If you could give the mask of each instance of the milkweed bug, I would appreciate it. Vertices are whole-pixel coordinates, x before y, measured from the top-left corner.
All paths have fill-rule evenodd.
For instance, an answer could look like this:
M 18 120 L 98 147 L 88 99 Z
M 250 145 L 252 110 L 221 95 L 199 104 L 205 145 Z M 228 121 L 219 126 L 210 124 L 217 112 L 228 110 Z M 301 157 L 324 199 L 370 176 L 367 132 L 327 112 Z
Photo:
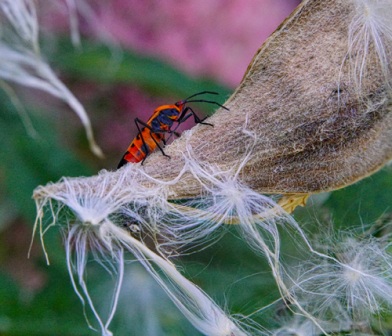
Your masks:
M 179 137 L 179 134 L 175 131 L 180 124 L 186 121 L 189 117 L 193 116 L 195 123 L 213 126 L 213 125 L 203 121 L 207 118 L 200 119 L 192 109 L 191 107 L 187 106 L 188 103 L 201 102 L 217 105 L 227 110 L 229 110 L 226 107 L 214 101 L 201 99 L 191 99 L 195 97 L 206 94 L 212 94 L 216 95 L 219 93 L 208 91 L 204 91 L 192 95 L 185 99 L 177 102 L 172 105 L 162 105 L 157 108 L 147 122 L 144 122 L 137 118 L 134 120 L 139 133 L 130 144 L 118 165 L 117 169 L 129 162 L 133 163 L 142 162 L 142 165 L 147 157 L 149 155 L 158 147 L 161 152 L 164 156 L 169 157 L 163 150 L 160 144 L 161 141 L 165 146 L 167 141 L 173 134 Z M 176 129 L 172 130 L 173 122 L 178 122 Z M 164 138 L 166 134 L 170 134 L 168 139 Z

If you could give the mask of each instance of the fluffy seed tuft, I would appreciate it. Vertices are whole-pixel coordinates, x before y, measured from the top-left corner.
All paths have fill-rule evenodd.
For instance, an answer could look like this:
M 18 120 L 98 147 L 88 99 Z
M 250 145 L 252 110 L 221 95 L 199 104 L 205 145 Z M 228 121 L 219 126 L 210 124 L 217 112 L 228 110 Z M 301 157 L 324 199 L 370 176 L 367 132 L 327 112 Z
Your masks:
M 391 45 L 392 41 L 392 24 L 390 19 L 392 15 L 392 3 L 388 0 L 354 0 L 355 10 L 355 14 L 349 27 L 349 56 L 353 61 L 351 66 L 353 73 L 355 86 L 360 92 L 362 87 L 368 76 L 371 76 L 372 72 L 381 71 L 384 77 L 385 83 L 390 91 L 391 87 L 391 65 L 390 61 L 392 53 Z
M 390 310 L 392 306 L 392 256 L 389 250 L 390 246 L 383 241 L 373 238 L 359 239 L 352 237 L 347 237 L 337 242 L 330 242 L 326 248 L 326 253 L 324 257 L 320 254 L 301 268 L 299 274 L 292 291 L 297 300 L 302 303 L 307 310 L 321 321 L 347 324 L 348 319 L 353 325 L 362 324 L 370 324 L 373 316 L 379 316 L 383 311 Z

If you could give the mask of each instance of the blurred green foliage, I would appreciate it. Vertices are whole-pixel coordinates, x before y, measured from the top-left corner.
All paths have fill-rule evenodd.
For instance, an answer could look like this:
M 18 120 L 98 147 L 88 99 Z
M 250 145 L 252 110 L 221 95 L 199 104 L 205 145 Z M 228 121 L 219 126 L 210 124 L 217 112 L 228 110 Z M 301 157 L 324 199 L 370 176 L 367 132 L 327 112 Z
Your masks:
M 0 238 L 1 242 L 0 255 L 0 335 L 96 335 L 88 327 L 83 314 L 83 308 L 72 288 L 66 268 L 63 247 L 59 233 L 54 228 L 46 235 L 46 243 L 52 266 L 47 266 L 42 253 L 38 251 L 31 260 L 25 260 L 29 246 L 25 243 L 20 246 L 22 262 L 15 261 L 11 232 L 22 223 L 27 224 L 30 232 L 36 215 L 32 195 L 34 188 L 41 184 L 59 180 L 63 176 L 93 175 L 96 168 L 68 146 L 61 137 L 61 128 L 54 116 L 31 106 L 26 107 L 38 137 L 32 138 L 28 133 L 16 108 L 2 91 L 0 97 L 0 133 L 2 149 L 0 153 L 0 221 Z M 202 288 L 223 307 L 227 308 L 231 313 L 249 314 L 277 299 L 279 295 L 269 271 L 268 265 L 262 256 L 257 256 L 240 238 L 235 228 L 226 228 L 226 233 L 217 243 L 201 251 L 178 260 L 186 276 Z M 209 80 L 192 78 L 161 61 L 123 50 L 119 51 L 101 45 L 84 43 L 82 49 L 75 52 L 68 42 L 63 41 L 54 55 L 54 68 L 60 69 L 70 78 L 104 83 L 108 85 L 125 84 L 137 85 L 151 94 L 186 96 L 202 90 L 216 91 L 226 96 L 230 90 Z M 369 225 L 391 212 L 392 196 L 392 172 L 388 168 L 352 186 L 332 193 L 324 203 L 311 205 L 296 212 L 297 219 L 310 232 L 316 232 L 330 226 L 347 230 L 352 227 Z M 111 328 L 115 335 L 141 335 L 140 330 L 150 330 L 145 335 L 199 335 L 180 314 L 157 286 L 152 284 L 149 288 L 151 295 L 138 301 L 136 297 L 125 297 Z M 13 274 L 12 267 L 23 267 L 27 262 L 33 265 L 33 271 L 26 270 L 24 278 L 32 277 L 36 272 L 44 275 L 44 280 L 38 289 L 28 290 Z M 103 284 L 102 268 L 93 269 L 89 284 L 94 297 L 105 298 L 109 288 Z M 273 320 L 260 316 L 258 322 L 271 323 L 266 328 L 273 326 Z M 143 310 L 143 306 L 160 308 L 154 312 Z M 291 254 L 289 243 L 284 248 L 283 255 Z M 127 285 L 132 288 L 133 277 L 129 275 Z M 134 268 L 134 275 L 144 271 Z M 94 324 L 92 316 L 86 309 L 89 319 Z M 36 238 L 35 245 L 40 245 Z
M 69 76 L 75 77 L 79 80 L 89 80 L 105 84 L 123 84 L 134 85 L 153 95 L 186 97 L 197 92 L 206 90 L 217 92 L 224 97 L 228 96 L 231 90 L 207 78 L 195 78 L 190 76 L 157 58 L 121 49 L 115 46 L 111 47 L 86 41 L 82 44 L 81 48 L 77 50 L 66 40 L 62 41 L 51 59 L 55 61 L 55 67 L 61 70 Z

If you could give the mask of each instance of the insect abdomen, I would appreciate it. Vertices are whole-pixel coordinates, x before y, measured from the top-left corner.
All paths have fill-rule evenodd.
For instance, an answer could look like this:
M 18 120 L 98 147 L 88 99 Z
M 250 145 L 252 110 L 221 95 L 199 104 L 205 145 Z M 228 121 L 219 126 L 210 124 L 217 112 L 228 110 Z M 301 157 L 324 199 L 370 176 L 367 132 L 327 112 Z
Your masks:
M 145 159 L 145 157 L 156 149 L 158 143 L 163 140 L 164 134 L 162 133 L 152 133 L 148 128 L 144 128 L 141 133 L 137 135 L 137 136 L 132 142 L 123 156 L 117 168 L 119 168 L 127 163 L 137 163 Z

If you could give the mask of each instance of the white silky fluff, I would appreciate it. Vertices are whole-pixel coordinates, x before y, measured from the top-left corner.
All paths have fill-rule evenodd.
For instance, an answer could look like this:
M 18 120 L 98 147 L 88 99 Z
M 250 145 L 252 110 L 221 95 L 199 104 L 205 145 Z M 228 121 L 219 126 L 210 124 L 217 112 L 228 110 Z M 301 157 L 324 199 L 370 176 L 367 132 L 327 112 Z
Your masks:
M 192 149 L 188 147 L 187 153 L 184 153 L 184 167 L 178 176 L 171 181 L 161 181 L 146 175 L 142 166 L 129 164 L 117 172 L 102 171 L 97 177 L 64 179 L 58 183 L 40 187 L 35 192 L 38 215 L 35 230 L 39 229 L 42 242 L 47 229 L 56 223 L 62 225 L 66 222 L 66 241 L 75 243 L 67 245 L 67 257 L 70 273 L 75 270 L 80 284 L 72 280 L 76 291 L 83 302 L 87 301 L 99 322 L 102 332 L 106 335 L 111 318 L 104 324 L 98 315 L 90 298 L 84 279 L 87 254 L 86 246 L 94 247 L 96 259 L 108 261 L 111 257 L 114 263 L 123 263 L 118 254 L 120 248 L 132 252 L 164 289 L 172 300 L 195 327 L 207 335 L 245 335 L 243 331 L 198 288 L 180 275 L 166 257 L 171 252 L 181 253 L 200 244 L 214 243 L 214 234 L 223 233 L 225 225 L 236 225 L 246 241 L 258 252 L 262 253 L 268 261 L 282 297 L 297 305 L 299 311 L 311 320 L 313 319 L 291 293 L 286 283 L 287 273 L 280 259 L 280 237 L 278 226 L 289 222 L 287 229 L 293 229 L 299 232 L 305 246 L 310 246 L 298 224 L 271 199 L 255 192 L 240 182 L 239 176 L 242 168 L 249 158 L 250 152 L 239 162 L 238 166 L 223 172 L 214 166 L 201 165 L 193 159 Z M 192 174 L 199 182 L 203 190 L 202 197 L 197 200 L 185 200 L 175 203 L 169 201 L 170 186 L 179 182 L 184 174 Z M 139 226 L 143 234 L 153 240 L 161 256 L 156 255 L 141 242 L 132 238 L 126 228 L 132 225 Z M 53 220 L 47 224 L 43 221 L 43 215 L 49 211 Z M 72 259 L 71 249 L 77 251 Z M 115 303 L 119 293 L 115 290 Z M 72 213 L 67 212 L 65 208 L 71 209 Z M 111 316 L 116 308 L 114 304 Z
M 67 230 L 65 239 L 66 259 L 72 285 L 75 291 L 82 303 L 84 308 L 87 303 L 96 319 L 98 323 L 103 336 L 112 336 L 109 326 L 114 316 L 116 310 L 124 275 L 124 262 L 123 249 L 113 243 L 113 238 L 108 231 L 107 224 L 102 223 L 101 225 L 94 227 L 89 227 L 83 224 L 75 224 Z M 113 291 L 113 298 L 109 315 L 104 323 L 95 306 L 93 300 L 90 295 L 86 282 L 86 278 L 88 257 L 88 252 L 90 248 L 95 260 L 99 262 L 117 279 Z M 90 323 L 87 318 L 84 311 L 87 323 L 91 329 L 96 330 Z M 74 272 L 77 276 L 76 280 Z
M 369 326 L 374 319 L 378 319 L 383 311 L 390 312 L 392 308 L 392 263 L 391 244 L 383 240 L 371 237 L 359 238 L 347 234 L 346 237 L 338 239 L 330 239 L 324 247 L 325 255 L 318 256 L 314 254 L 302 263 L 292 289 L 293 296 L 301 303 L 309 313 L 316 317 L 325 328 L 331 330 L 331 326 L 335 325 L 335 330 L 350 330 L 350 327 L 361 326 Z
M 349 50 L 348 54 L 355 55 L 355 60 L 351 65 L 352 72 L 355 87 L 360 91 L 363 82 L 372 70 L 368 69 L 369 65 L 367 60 L 373 49 L 379 62 L 378 65 L 382 72 L 387 86 L 391 89 L 391 62 L 390 57 L 392 53 L 391 49 L 392 41 L 392 2 L 389 0 L 352 0 L 355 7 L 355 14 L 349 27 Z
M 130 236 L 125 228 L 128 222 L 136 223 L 142 227 L 143 232 L 151 233 L 152 237 L 162 227 L 159 223 L 160 219 L 168 215 L 167 186 L 178 180 L 162 183 L 151 178 L 146 186 L 139 181 L 147 178 L 140 165 L 128 165 L 123 169 L 114 173 L 105 171 L 91 178 L 62 179 L 60 190 L 55 183 L 38 189 L 41 198 L 37 203 L 38 216 L 35 228 L 40 230 L 42 241 L 46 230 L 55 223 L 63 225 L 66 239 L 67 262 L 74 288 L 82 302 L 89 305 L 99 324 L 102 335 L 111 335 L 108 328 L 116 308 L 123 271 L 123 250 L 133 253 L 158 282 L 181 311 L 196 328 L 207 335 L 227 336 L 247 334 L 230 318 L 203 292 L 179 273 L 173 264 L 165 258 L 154 253 L 142 243 Z M 107 268 L 112 274 L 118 273 L 118 281 L 113 293 L 113 303 L 110 315 L 104 322 L 100 317 L 89 294 L 85 279 L 86 265 L 88 257 L 88 249 L 92 249 L 95 259 L 103 261 L 101 265 L 114 265 Z M 43 216 L 47 210 L 54 219 L 46 225 Z M 159 232 L 160 236 L 164 238 L 164 232 Z M 65 207 L 73 212 L 68 212 Z
M 228 317 L 225 312 L 214 303 L 210 297 L 194 284 L 181 275 L 173 264 L 166 259 L 161 257 L 154 253 L 143 244 L 120 229 L 116 227 L 113 229 L 117 232 L 117 236 L 121 241 L 138 259 L 167 293 L 173 302 L 197 329 L 206 335 L 217 336 L 244 336 L 248 334 Z M 155 268 L 154 264 L 158 268 L 158 272 Z
M 174 303 L 194 326 L 200 331 L 207 335 L 216 336 L 243 336 L 248 335 L 230 318 L 199 288 L 180 274 L 172 263 L 153 252 L 143 244 L 109 221 L 105 221 L 96 227 L 89 227 L 85 224 L 74 224 L 68 231 L 66 241 L 66 248 L 67 262 L 73 286 L 83 305 L 88 304 L 100 326 L 101 334 L 105 336 L 113 335 L 109 329 L 109 325 L 114 315 L 119 297 L 121 285 L 124 280 L 123 276 L 124 262 L 124 250 L 131 252 L 140 262 L 166 292 Z M 108 316 L 104 322 L 96 309 L 87 287 L 86 280 L 86 268 L 89 248 L 93 253 L 95 259 L 101 262 L 105 261 L 104 266 L 113 274 L 117 274 L 117 281 L 113 294 L 112 307 Z M 159 268 L 159 272 L 155 269 L 154 265 Z M 72 275 L 75 271 L 77 279 Z M 94 328 L 89 324 L 90 328 Z
M 247 243 L 264 255 L 270 266 L 283 300 L 289 304 L 292 311 L 309 319 L 297 327 L 326 334 L 330 330 L 345 330 L 355 322 L 370 314 L 379 314 L 383 305 L 392 306 L 392 297 L 387 293 L 392 293 L 392 260 L 385 247 L 381 247 L 374 241 L 358 243 L 353 240 L 345 241 L 341 248 L 332 252 L 327 249 L 320 253 L 313 249 L 305 234 L 294 220 L 269 198 L 255 192 L 240 181 L 241 170 L 249 158 L 252 148 L 236 167 L 223 171 L 217 167 L 197 162 L 188 144 L 183 168 L 177 177 L 170 181 L 162 181 L 147 175 L 140 164 L 129 164 L 115 172 L 102 171 L 98 176 L 87 178 L 63 178 L 59 183 L 37 188 L 35 194 L 38 215 L 35 230 L 39 230 L 42 242 L 46 231 L 53 225 L 61 225 L 65 230 L 68 266 L 75 290 L 84 304 L 88 304 L 99 322 L 103 335 L 110 335 L 108 328 L 116 308 L 123 271 L 123 250 L 131 252 L 158 282 L 181 311 L 196 328 L 207 335 L 246 335 L 244 331 L 198 288 L 179 273 L 167 257 L 173 251 L 180 254 L 191 247 L 214 242 L 214 234 L 221 233 L 225 225 L 236 225 Z M 96 259 L 105 261 L 104 265 L 111 265 L 108 270 L 119 275 L 113 294 L 112 310 L 105 323 L 96 311 L 85 281 L 87 246 L 91 248 Z M 279 229 L 295 231 L 299 250 L 307 250 L 306 263 L 301 267 L 298 277 L 291 276 L 281 258 L 281 245 Z M 175 202 L 169 201 L 171 186 L 182 181 L 182 177 L 190 174 L 198 181 L 202 190 L 201 198 Z M 155 254 L 142 243 L 145 236 L 155 243 L 155 248 L 161 255 Z M 132 237 L 128 231 L 133 225 L 141 229 L 140 241 Z M 287 329 L 280 329 L 281 335 Z M 328 246 L 337 245 L 331 242 Z M 76 281 L 72 272 L 76 273 Z M 46 222 L 52 216 L 52 221 Z
M 44 91 L 62 100 L 69 105 L 78 116 L 84 126 L 91 150 L 98 156 L 103 156 L 102 151 L 95 142 L 91 125 L 87 114 L 84 108 L 68 88 L 64 85 L 44 59 L 40 53 L 39 38 L 39 24 L 37 16 L 37 10 L 35 6 L 35 2 L 30 0 L 1 0 L 0 3 L 0 79 L 28 87 Z

